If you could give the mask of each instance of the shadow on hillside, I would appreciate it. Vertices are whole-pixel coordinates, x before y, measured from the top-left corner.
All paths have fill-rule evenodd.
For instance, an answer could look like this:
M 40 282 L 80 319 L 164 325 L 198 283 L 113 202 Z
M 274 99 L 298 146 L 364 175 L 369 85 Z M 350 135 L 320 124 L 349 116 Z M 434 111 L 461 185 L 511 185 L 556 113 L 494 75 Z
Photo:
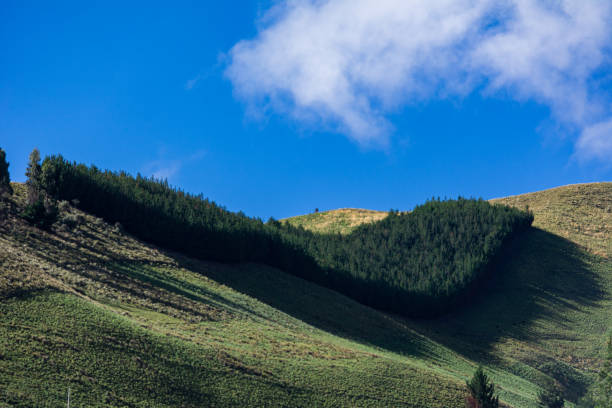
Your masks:
M 530 324 L 537 320 L 545 321 L 547 326 L 559 329 L 556 333 L 548 333 L 552 338 L 560 332 L 573 329 L 573 323 L 569 316 L 582 312 L 588 313 L 590 309 L 600 307 L 599 302 L 608 296 L 600 279 L 591 269 L 587 262 L 589 255 L 569 240 L 536 228 L 532 228 L 519 239 L 510 244 L 505 250 L 502 257 L 503 261 L 498 264 L 494 276 L 483 289 L 482 293 L 469 305 L 455 313 L 431 322 L 424 322 L 425 326 L 436 329 L 447 340 L 457 339 L 475 345 L 477 349 L 488 351 L 493 343 L 503 336 L 533 342 L 544 340 L 542 331 Z M 448 342 L 451 347 L 453 342 Z
M 444 359 L 437 345 L 408 326 L 402 319 L 383 313 L 359 303 L 343 295 L 270 267 L 258 264 L 240 264 L 229 268 L 207 267 L 208 263 L 197 261 L 175 254 L 175 259 L 183 267 L 206 276 L 237 291 L 248 295 L 301 321 L 331 334 L 363 344 L 411 356 L 423 358 Z
M 495 345 L 501 339 L 522 341 L 534 346 L 523 351 L 520 347 L 508 351 L 513 358 L 559 381 L 566 388 L 566 397 L 574 401 L 585 393 L 591 381 L 583 372 L 562 360 L 572 360 L 575 356 L 571 352 L 581 345 L 571 346 L 572 341 L 583 342 L 588 334 L 581 332 L 581 320 L 588 321 L 594 310 L 603 307 L 601 301 L 609 296 L 600 277 L 595 273 L 589 263 L 595 257 L 586 253 L 575 244 L 564 238 L 536 228 L 532 228 L 519 239 L 513 242 L 504 250 L 502 261 L 497 265 L 495 275 L 483 289 L 482 293 L 468 306 L 452 314 L 435 320 L 417 322 L 415 326 L 432 339 L 473 361 L 505 365 L 494 356 Z M 552 350 L 551 344 L 563 344 L 564 349 Z
M 377 311 L 336 293 L 269 267 L 257 265 L 241 265 L 221 273 L 212 268 L 200 272 L 213 279 L 261 301 L 313 326 L 338 336 L 398 353 L 437 360 L 444 360 L 444 349 L 437 346 L 434 341 L 474 361 L 491 361 L 491 347 L 502 337 L 537 342 L 541 340 L 543 333 L 532 329 L 534 320 L 544 319 L 548 325 L 564 329 L 571 334 L 572 323 L 567 317 L 568 313 L 595 307 L 607 295 L 602 286 L 585 261 L 587 255 L 570 241 L 539 229 L 533 228 L 508 246 L 492 280 L 483 289 L 483 293 L 460 311 L 452 315 L 430 321 L 405 319 Z M 179 256 L 177 260 L 192 270 L 197 270 L 198 266 Z M 549 333 L 553 337 L 559 333 Z
M 85 226 L 79 231 L 80 235 L 44 233 L 33 228 L 28 235 L 12 236 L 13 240 L 22 244 L 30 254 L 53 265 L 62 267 L 56 271 L 46 270 L 53 276 L 67 282 L 77 292 L 88 297 L 98 297 L 108 299 L 121 298 L 123 302 L 134 302 L 142 307 L 143 303 L 154 309 L 158 306 L 170 308 L 206 320 L 215 320 L 218 316 L 208 308 L 199 308 L 198 305 L 210 305 L 219 309 L 239 313 L 254 313 L 242 306 L 201 287 L 177 280 L 168 275 L 159 273 L 155 267 L 176 266 L 170 259 L 165 262 L 137 259 L 111 251 L 104 251 L 111 246 L 117 246 L 109 238 L 95 234 L 92 228 Z M 12 291 L 10 296 L 21 296 L 25 291 Z M 32 265 L 35 270 L 39 265 Z
M 107 297 L 122 296 L 122 301 L 148 301 L 187 312 L 195 316 L 208 317 L 191 302 L 207 304 L 239 313 L 246 313 L 263 319 L 270 318 L 208 290 L 201 285 L 195 286 L 158 273 L 151 264 L 156 263 L 146 259 L 134 260 L 117 250 L 123 243 L 113 242 L 111 237 L 96 232 L 95 227 L 83 224 L 78 232 L 62 234 L 48 233 L 28 227 L 11 238 L 35 257 L 59 268 L 47 271 L 61 280 L 65 280 L 77 291 L 87 295 Z M 209 277 L 238 291 L 249 295 L 275 308 L 324 331 L 365 344 L 409 355 L 435 357 L 437 346 L 414 331 L 399 319 L 362 305 L 336 292 L 319 286 L 265 265 L 251 264 L 230 265 L 198 261 L 177 253 L 163 252 L 181 266 Z
M 364 344 L 406 355 L 432 360 L 442 364 L 449 359 L 457 359 L 447 351 L 451 350 L 476 362 L 495 362 L 492 351 L 499 338 L 521 340 L 537 343 L 548 337 L 572 341 L 578 333 L 572 327 L 583 311 L 599 307 L 599 302 L 607 296 L 602 284 L 587 263 L 590 257 L 570 241 L 542 230 L 533 228 L 506 248 L 493 280 L 483 287 L 483 293 L 473 300 L 472 304 L 451 315 L 431 321 L 406 319 L 380 312 L 360 304 L 344 296 L 270 267 L 253 264 L 245 264 L 230 266 L 192 260 L 176 253 L 166 253 L 182 266 L 251 296 L 285 313 L 326 332 Z M 79 238 L 69 234 L 61 237 L 30 234 L 13 238 L 39 257 L 82 276 L 137 298 L 146 299 L 153 290 L 164 289 L 165 297 L 154 300 L 163 305 L 205 317 L 194 305 L 200 303 L 218 304 L 235 311 L 266 317 L 205 289 L 157 275 L 139 261 L 123 258 L 121 253 L 107 253 L 105 257 L 98 256 L 111 239 L 87 230 Z M 543 372 L 545 364 L 556 364 L 552 359 L 530 362 L 521 357 L 526 363 Z M 573 387 L 578 395 L 582 391 L 583 381 Z M 550 332 L 537 327 L 543 320 Z M 181 299 L 187 299 L 195 303 L 185 302 Z

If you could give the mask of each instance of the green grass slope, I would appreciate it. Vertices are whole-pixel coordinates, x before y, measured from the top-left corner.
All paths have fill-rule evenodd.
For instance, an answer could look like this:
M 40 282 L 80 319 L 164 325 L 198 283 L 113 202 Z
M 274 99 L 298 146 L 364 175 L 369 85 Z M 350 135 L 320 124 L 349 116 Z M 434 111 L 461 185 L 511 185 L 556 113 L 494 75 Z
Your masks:
M 591 183 L 566 186 L 534 193 L 498 199 L 491 201 L 521 208 L 529 207 L 535 214 L 534 228 L 512 246 L 506 255 L 507 261 L 499 266 L 502 270 L 486 290 L 487 294 L 469 307 L 454 314 L 431 322 L 411 322 L 411 326 L 431 339 L 474 361 L 484 363 L 499 375 L 497 379 L 506 391 L 506 374 L 511 373 L 528 380 L 533 384 L 542 385 L 549 381 L 554 381 L 563 386 L 567 397 L 574 400 L 588 388 L 598 367 L 606 336 L 612 326 L 612 183 Z M 507 400 L 529 405 L 529 401 L 519 402 L 509 395 Z M 509 385 L 514 380 L 507 378 Z
M 553 379 L 564 387 L 567 397 L 574 400 L 587 389 L 600 362 L 606 333 L 612 325 L 612 265 L 609 252 L 610 230 L 591 227 L 591 211 L 601 215 L 597 225 L 610 225 L 609 182 L 596 191 L 563 196 L 554 205 L 570 206 L 566 216 L 559 217 L 547 231 L 544 221 L 557 210 L 531 204 L 537 227 L 513 244 L 499 276 L 471 306 L 445 318 L 429 321 L 402 319 L 363 306 L 343 296 L 268 267 L 253 264 L 227 265 L 198 261 L 142 243 L 97 219 L 68 207 L 62 216 L 78 220 L 74 231 L 60 226 L 50 233 L 30 227 L 14 216 L 23 198 L 23 186 L 17 186 L 8 221 L 0 224 L 0 406 L 64 406 L 66 389 L 70 386 L 74 406 L 353 406 L 463 407 L 464 381 L 481 362 L 497 384 L 503 402 L 515 407 L 535 407 L 535 397 L 542 384 Z M 575 215 L 585 213 L 580 235 L 571 233 Z M 558 231 L 571 231 L 566 237 Z
M 71 387 L 73 406 L 399 406 L 416 407 L 456 406 L 462 399 L 461 385 L 455 378 L 409 359 L 317 327 L 340 327 L 340 320 L 359 319 L 344 328 L 342 334 L 360 339 L 359 332 L 383 316 L 344 297 L 268 267 L 248 264 L 233 266 L 197 261 L 143 244 L 96 218 L 68 208 L 62 216 L 77 218 L 78 224 L 73 231 L 60 227 L 49 233 L 30 227 L 14 216 L 23 194 L 22 186 L 16 186 L 17 194 L 10 219 L 0 227 L 0 406 L 63 406 L 67 389 Z M 253 296 L 265 290 L 291 297 L 293 302 L 307 302 L 310 309 L 322 300 L 311 323 L 295 317 L 289 312 L 302 307 L 295 303 L 276 308 Z M 421 349 L 419 334 L 395 323 L 386 325 L 415 344 L 405 351 Z

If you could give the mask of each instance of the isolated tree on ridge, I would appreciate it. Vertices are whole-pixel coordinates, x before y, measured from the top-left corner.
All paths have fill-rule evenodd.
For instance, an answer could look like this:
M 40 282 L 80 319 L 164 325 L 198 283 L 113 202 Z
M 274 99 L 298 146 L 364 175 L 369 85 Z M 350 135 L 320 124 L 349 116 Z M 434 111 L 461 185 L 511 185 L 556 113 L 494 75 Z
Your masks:
M 29 163 L 26 172 L 27 179 L 26 183 L 27 189 L 27 205 L 33 205 L 41 199 L 41 175 L 42 171 L 40 161 L 40 151 L 35 147 L 29 156 Z
M 12 188 L 10 184 L 9 164 L 6 160 L 6 154 L 4 150 L 0 147 L 0 196 L 4 195 L 5 193 L 12 194 L 13 192 Z
M 28 167 L 25 175 L 29 178 L 26 182 L 27 190 L 27 204 L 21 216 L 32 224 L 43 229 L 47 229 L 56 221 L 58 213 L 58 209 L 54 199 L 48 196 L 43 189 L 42 178 L 42 168 L 40 162 L 40 152 L 36 148 L 30 153 Z

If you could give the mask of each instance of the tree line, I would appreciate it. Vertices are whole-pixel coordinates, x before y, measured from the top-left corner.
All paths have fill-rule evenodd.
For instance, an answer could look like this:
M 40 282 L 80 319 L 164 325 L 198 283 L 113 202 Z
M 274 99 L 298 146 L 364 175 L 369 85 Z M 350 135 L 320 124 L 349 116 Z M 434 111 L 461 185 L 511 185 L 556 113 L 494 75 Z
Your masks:
M 334 278 L 348 278 L 346 283 L 341 280 L 337 285 L 348 285 L 347 289 L 353 298 L 378 308 L 413 316 L 433 316 L 444 312 L 468 299 L 493 270 L 495 258 L 504 243 L 530 226 L 533 220 L 532 214 L 502 205 L 493 205 L 484 200 L 458 198 L 454 200 L 433 199 L 409 212 L 390 211 L 387 217 L 377 222 L 360 226 L 349 235 L 331 234 L 316 234 L 284 224 L 277 226 L 286 240 L 293 240 L 315 259 L 318 265 L 329 272 L 332 287 L 336 286 Z
M 400 292 L 418 307 L 431 307 L 423 297 L 442 304 L 451 293 L 460 294 L 490 270 L 491 263 L 503 242 L 530 225 L 533 220 L 532 214 L 478 200 L 432 200 L 408 213 L 390 212 L 388 217 L 376 223 L 361 226 L 348 236 L 317 234 L 273 220 L 266 223 L 230 212 L 201 196 L 190 195 L 172 187 L 165 181 L 100 170 L 96 168 L 68 162 L 60 156 L 47 157 L 41 167 L 39 151 L 35 149 L 31 154 L 27 172 L 27 203 L 22 216 L 38 226 L 46 228 L 49 222 L 37 224 L 37 217 L 52 220 L 56 199 L 77 199 L 81 208 L 103 217 L 109 222 L 122 221 L 135 234 L 146 240 L 183 251 L 200 258 L 227 261 L 258 261 L 281 267 L 287 271 L 330 286 L 350 296 L 372 304 L 382 304 L 378 297 Z M 612 407 L 612 336 L 607 343 L 605 359 L 592 390 L 582 397 L 576 406 L 587 408 Z M 480 366 L 467 383 L 466 408 L 499 407 L 499 400 L 493 383 Z M 537 396 L 537 405 L 546 408 L 560 408 L 566 405 L 561 388 L 554 383 L 544 384 Z M 0 147 L 0 203 L 13 193 L 5 152 Z M 180 247 L 186 242 L 206 236 L 211 247 L 205 248 L 196 242 L 185 248 Z M 402 309 L 394 311 L 411 316 L 431 316 L 429 312 Z M 372 288 L 372 294 L 359 293 L 360 285 Z M 166 237 L 158 235 L 163 231 L 171 234 Z M 162 217 L 147 219 L 148 214 Z M 436 306 L 436 314 L 445 311 Z
M 129 232 L 145 241 L 201 259 L 225 262 L 261 262 L 338 291 L 368 305 L 409 316 L 433 316 L 443 313 L 469 298 L 492 271 L 495 258 L 506 241 L 530 226 L 533 220 L 532 213 L 475 199 L 431 200 L 408 213 L 391 211 L 386 219 L 361 226 L 348 235 L 316 233 L 271 219 L 267 222 L 229 211 L 201 195 L 192 195 L 171 186 L 167 181 L 105 170 L 68 161 L 59 155 L 45 158 L 32 185 L 39 185 L 48 197 L 58 200 L 78 200 L 79 207 L 112 223 L 119 223 Z

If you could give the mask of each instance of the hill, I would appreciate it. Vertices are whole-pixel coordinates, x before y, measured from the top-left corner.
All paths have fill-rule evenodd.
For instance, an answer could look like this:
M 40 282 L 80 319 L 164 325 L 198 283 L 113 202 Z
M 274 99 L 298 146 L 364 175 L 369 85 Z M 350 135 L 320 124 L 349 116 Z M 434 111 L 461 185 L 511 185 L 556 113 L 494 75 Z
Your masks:
M 594 253 L 604 256 L 612 252 L 612 241 L 608 239 L 612 234 L 612 183 L 602 182 L 562 186 L 542 191 L 489 200 L 494 203 L 513 206 L 520 209 L 528 208 L 535 213 L 534 226 L 564 237 Z M 286 218 L 281 221 L 319 233 L 339 233 L 346 234 L 351 232 L 360 225 L 375 222 L 385 218 L 389 212 L 360 209 L 339 209 Z
M 612 252 L 612 189 L 612 183 L 601 183 L 578 184 L 560 187 L 538 192 L 491 200 L 493 202 L 514 206 L 518 208 L 528 207 L 535 213 L 534 226 L 563 237 L 598 255 L 609 256 Z
M 47 232 L 32 227 L 16 216 L 23 201 L 23 187 L 16 185 L 7 220 L 0 228 L 0 406 L 62 406 L 68 386 L 75 406 L 364 406 L 455 407 L 463 405 L 464 381 L 481 362 L 498 385 L 503 401 L 515 407 L 533 407 L 538 387 L 553 379 L 563 385 L 567 396 L 574 401 L 588 388 L 600 361 L 606 333 L 612 325 L 612 265 L 607 245 L 590 248 L 584 243 L 612 240 L 609 228 L 597 229 L 587 217 L 585 227 L 571 230 L 576 212 L 596 212 L 604 217 L 597 225 L 610 225 L 610 213 L 597 211 L 609 201 L 610 182 L 573 196 L 561 195 L 559 206 L 571 206 L 549 231 L 542 225 L 551 207 L 533 208 L 536 226 L 508 250 L 513 254 L 486 292 L 469 307 L 447 317 L 430 321 L 405 319 L 368 308 L 337 293 L 264 265 L 249 263 L 232 265 L 200 261 L 143 243 L 115 226 L 63 204 L 62 222 Z M 555 231 L 569 230 L 567 238 Z
M 461 398 L 459 382 L 422 364 L 406 364 L 407 360 L 358 341 L 362 327 L 382 325 L 383 332 L 400 334 L 408 347 L 420 348 L 419 335 L 395 321 L 379 322 L 382 315 L 335 293 L 263 265 L 247 264 L 232 266 L 211 262 L 203 262 L 144 244 L 97 218 L 65 205 L 61 217 L 77 220 L 73 231 L 61 223 L 50 233 L 31 227 L 15 216 L 24 199 L 24 187 L 16 185 L 9 220 L 0 226 L 0 298 L 0 406 L 61 406 L 70 387 L 74 406 L 391 406 L 454 406 Z M 257 299 L 262 292 L 276 300 Z M 339 320 L 354 320 L 341 326 Z
M 431 200 L 406 213 L 394 211 L 380 221 L 363 225 L 349 234 L 320 234 L 271 219 L 266 223 L 241 213 L 230 212 L 207 198 L 186 193 L 162 180 L 106 170 L 67 161 L 61 155 L 47 156 L 41 164 L 33 164 L 40 174 L 32 183 L 56 199 L 77 202 L 78 207 L 111 223 L 120 222 L 128 232 L 145 241 L 201 259 L 228 262 L 256 262 L 279 268 L 286 272 L 337 291 L 365 304 L 407 316 L 430 317 L 442 314 L 468 301 L 471 295 L 494 270 L 494 265 L 501 248 L 530 227 L 533 215 L 519 209 L 472 199 Z M 46 224 L 48 219 L 43 201 L 37 200 L 35 205 L 27 210 L 32 213 L 31 221 Z
M 596 369 L 606 336 L 612 326 L 611 312 L 612 276 L 612 182 L 571 185 L 533 193 L 497 199 L 490 201 L 522 208 L 528 207 L 534 214 L 533 229 L 509 250 L 509 262 L 500 266 L 497 277 L 488 289 L 489 294 L 468 308 L 433 322 L 420 322 L 418 326 L 430 337 L 467 356 L 486 356 L 485 360 L 530 380 L 544 381 L 545 377 L 552 378 L 566 387 L 569 396 L 573 398 L 585 391 Z
M 347 234 L 351 232 L 360 225 L 375 222 L 381 220 L 387 216 L 387 212 L 362 209 L 345 208 L 340 209 L 313 213 L 289 218 L 281 220 L 281 222 L 286 222 L 296 227 L 302 227 L 311 231 L 321 233 L 334 233 Z

